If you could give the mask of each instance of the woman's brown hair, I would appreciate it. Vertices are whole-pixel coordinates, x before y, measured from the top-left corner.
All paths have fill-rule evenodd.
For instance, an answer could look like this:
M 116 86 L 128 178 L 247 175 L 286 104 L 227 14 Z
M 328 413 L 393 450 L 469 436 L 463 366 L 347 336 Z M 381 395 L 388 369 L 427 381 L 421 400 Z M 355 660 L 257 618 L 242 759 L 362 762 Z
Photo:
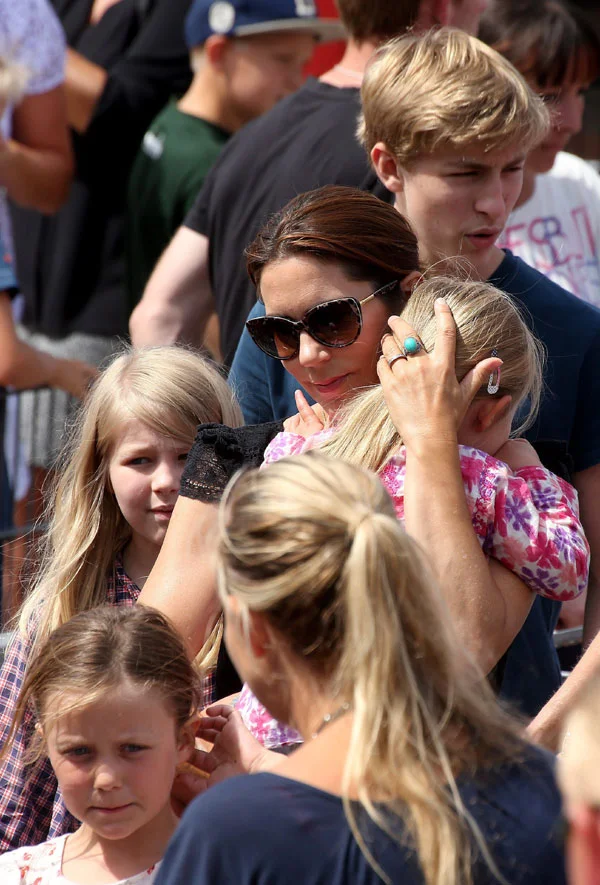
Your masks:
M 530 84 L 540 89 L 555 87 L 572 82 L 590 83 L 600 72 L 600 39 L 581 11 L 559 0 L 491 0 L 480 20 L 479 38 L 495 49 L 514 65 Z
M 340 265 L 351 280 L 370 281 L 374 289 L 396 280 L 401 280 L 412 272 L 420 270 L 417 239 L 407 220 L 390 205 L 370 194 L 351 187 L 328 186 L 296 196 L 278 213 L 269 219 L 246 250 L 247 269 L 260 297 L 260 280 L 266 266 L 274 262 L 294 257 L 308 257 Z M 393 295 L 397 300 L 400 289 L 396 288 Z

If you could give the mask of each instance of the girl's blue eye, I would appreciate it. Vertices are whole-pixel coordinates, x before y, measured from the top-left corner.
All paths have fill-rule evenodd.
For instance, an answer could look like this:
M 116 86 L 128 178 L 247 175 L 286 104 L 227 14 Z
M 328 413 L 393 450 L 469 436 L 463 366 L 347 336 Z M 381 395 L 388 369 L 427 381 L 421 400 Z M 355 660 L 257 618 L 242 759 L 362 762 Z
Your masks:
M 81 758 L 86 756 L 90 754 L 90 748 L 86 746 L 80 746 L 67 749 L 68 750 L 63 751 L 64 755 L 71 756 L 77 758 Z
M 142 745 L 132 744 L 125 744 L 122 748 L 124 752 L 129 753 L 137 753 L 148 748 Z
M 129 464 L 135 466 L 141 465 L 149 462 L 149 458 L 144 456 L 138 456 L 140 457 L 132 458 L 129 462 Z

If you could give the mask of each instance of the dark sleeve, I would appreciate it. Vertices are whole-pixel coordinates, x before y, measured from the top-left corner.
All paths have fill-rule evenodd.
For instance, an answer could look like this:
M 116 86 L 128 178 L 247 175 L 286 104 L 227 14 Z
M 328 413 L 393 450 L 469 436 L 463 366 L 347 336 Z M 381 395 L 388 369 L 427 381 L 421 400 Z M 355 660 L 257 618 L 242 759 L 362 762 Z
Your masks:
M 198 233 L 210 238 L 209 227 L 209 208 L 216 179 L 218 174 L 219 160 L 217 160 L 206 177 L 203 185 L 190 209 L 187 213 L 183 222 L 184 226 Z M 226 145 L 224 151 L 228 150 Z
M 600 332 L 598 332 L 586 352 L 581 368 L 577 393 L 577 405 L 573 433 L 571 439 L 571 449 L 570 453 L 573 459 L 575 471 L 583 471 L 600 463 Z
M 180 492 L 182 496 L 209 503 L 217 503 L 232 476 L 243 467 L 257 467 L 262 463 L 264 450 L 275 435 L 283 429 L 280 421 L 271 423 L 239 428 L 230 428 L 224 425 L 214 424 L 204 424 L 199 426 L 193 446 L 187 458 L 181 481 Z
M 184 39 L 184 20 L 191 0 L 155 0 L 154 7 L 125 53 L 108 71 L 108 79 L 85 135 L 75 137 L 78 164 L 83 178 L 98 172 L 98 166 L 107 170 L 107 175 L 115 184 L 123 182 L 129 170 L 139 144 L 147 128 L 171 95 L 184 92 L 191 78 L 188 53 Z

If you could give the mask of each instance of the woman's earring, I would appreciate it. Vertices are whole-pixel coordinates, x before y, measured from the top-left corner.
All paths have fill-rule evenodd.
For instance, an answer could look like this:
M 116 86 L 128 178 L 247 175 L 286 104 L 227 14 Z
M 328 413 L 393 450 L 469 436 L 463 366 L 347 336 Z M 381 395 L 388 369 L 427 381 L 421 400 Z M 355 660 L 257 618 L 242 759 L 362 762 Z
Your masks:
M 499 392 L 500 384 L 500 367 L 490 374 L 487 387 L 487 391 L 489 395 L 494 395 Z M 491 353 L 492 358 L 498 356 L 498 352 L 496 348 L 494 348 Z

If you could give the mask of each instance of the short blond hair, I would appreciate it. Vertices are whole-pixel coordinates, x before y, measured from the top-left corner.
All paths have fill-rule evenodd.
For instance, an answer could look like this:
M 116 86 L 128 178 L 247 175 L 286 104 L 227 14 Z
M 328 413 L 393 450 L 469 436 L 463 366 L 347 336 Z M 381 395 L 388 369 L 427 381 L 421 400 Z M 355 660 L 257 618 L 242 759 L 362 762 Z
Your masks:
M 516 143 L 527 152 L 543 139 L 549 128 L 549 114 L 544 104 L 513 66 L 497 52 L 477 39 L 457 29 L 443 28 L 421 35 L 410 34 L 390 41 L 377 51 L 367 69 L 361 90 L 362 112 L 358 127 L 358 138 L 369 153 L 377 142 L 383 142 L 402 166 L 408 166 L 422 154 L 430 154 L 443 147 L 461 149 L 476 145 L 488 151 Z

